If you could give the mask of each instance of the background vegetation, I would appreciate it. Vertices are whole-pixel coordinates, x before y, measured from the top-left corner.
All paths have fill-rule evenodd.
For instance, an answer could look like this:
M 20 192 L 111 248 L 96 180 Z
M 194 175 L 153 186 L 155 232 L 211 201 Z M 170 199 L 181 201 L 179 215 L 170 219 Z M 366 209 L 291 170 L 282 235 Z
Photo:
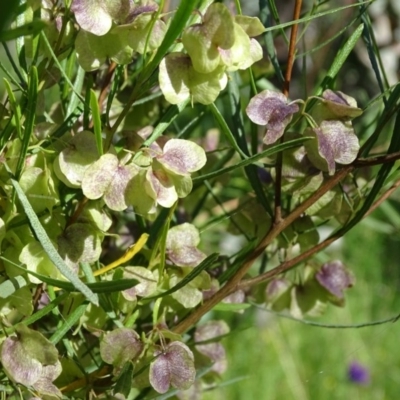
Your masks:
M 4 79 L 0 85 L 1 217 L 0 313 L 3 330 L 0 341 L 8 345 L 30 340 L 51 354 L 51 367 L 61 360 L 64 371 L 40 384 L 19 376 L 9 365 L 16 355 L 2 344 L 0 386 L 1 398 L 121 398 L 288 399 L 395 399 L 400 382 L 400 360 L 397 353 L 400 275 L 398 266 L 400 221 L 399 168 L 400 91 L 398 86 L 400 47 L 400 9 L 397 1 L 226 1 L 216 12 L 257 16 L 267 29 L 256 35 L 264 56 L 251 66 L 240 67 L 240 56 L 234 65 L 225 60 L 211 74 L 212 85 L 198 92 L 198 74 L 187 98 L 161 81 L 175 78 L 165 65 L 172 49 L 190 53 L 179 56 L 191 63 L 198 57 L 196 39 L 187 34 L 193 21 L 202 22 L 210 1 L 141 1 L 145 29 L 131 55 L 121 52 L 96 64 L 103 48 L 117 46 L 122 23 L 115 17 L 111 18 L 114 36 L 86 49 L 82 38 L 90 39 L 80 5 L 86 1 L 72 1 L 10 2 L 0 21 L 0 66 Z M 276 179 L 283 147 L 307 146 L 307 124 L 312 126 L 313 100 L 290 121 L 285 138 L 272 144 L 265 141 L 265 128 L 255 125 L 247 108 L 253 97 L 267 90 L 288 94 L 290 100 L 319 95 L 326 89 L 339 90 L 354 98 L 364 114 L 352 123 L 364 153 L 319 174 L 335 195 L 311 215 L 306 229 L 280 229 L 286 218 L 305 202 L 310 193 L 296 198 L 296 191 L 282 189 L 286 177 Z M 134 174 L 151 158 L 151 167 L 166 174 L 180 195 L 172 200 L 135 185 L 139 197 L 97 195 L 90 184 L 107 172 L 109 163 L 98 163 L 103 153 Z M 68 142 L 83 129 L 89 132 L 95 155 L 84 185 L 72 185 L 67 171 L 53 172 Z M 311 300 L 319 299 L 329 305 L 321 316 L 304 304 L 296 310 L 290 300 L 279 314 L 264 291 L 271 278 L 284 277 L 296 288 L 309 289 Z M 355 277 L 355 284 L 342 299 L 308 286 L 323 266 L 338 258 Z M 69 277 L 73 285 L 65 286 L 56 269 L 40 266 L 35 256 L 52 253 L 45 244 L 57 243 L 61 268 L 77 250 L 85 254 L 88 237 L 97 254 L 75 260 L 78 274 Z M 127 360 L 110 359 L 103 349 L 114 348 L 105 338 L 120 328 L 139 349 Z M 220 346 L 202 354 L 199 334 L 202 324 L 215 320 L 226 322 L 210 337 L 215 347 L 220 338 L 225 347 L 228 369 L 224 372 Z M 172 138 L 189 141 L 173 142 L 179 158 L 190 153 L 196 166 L 178 174 L 163 158 L 164 145 Z M 138 265 L 148 271 L 146 277 L 158 284 L 127 295 L 128 279 L 138 280 Z M 41 168 L 51 177 L 45 190 L 24 176 L 29 167 Z M 88 208 L 102 217 L 91 222 L 90 233 L 67 231 L 75 223 L 88 224 Z M 238 291 L 235 282 L 266 273 L 272 273 L 252 288 L 244 286 Z M 161 360 L 169 362 L 181 379 L 158 377 Z M 56 14 L 63 19 L 62 41 L 51 36 Z M 100 307 L 80 283 L 97 290 Z M 271 151 L 262 158 L 251 158 L 267 148 Z M 338 176 L 345 178 L 340 185 L 329 184 Z M 168 228 L 184 227 L 181 236 Z M 353 285 L 347 277 L 340 290 Z M 38 353 L 31 359 L 46 364 Z M 151 135 L 138 139 L 137 131 Z M 221 83 L 227 71 L 226 89 Z M 192 175 L 193 191 L 187 190 Z M 128 348 L 123 339 L 116 344 Z M 178 359 L 170 363 L 166 354 Z M 44 249 L 36 252 L 39 241 Z

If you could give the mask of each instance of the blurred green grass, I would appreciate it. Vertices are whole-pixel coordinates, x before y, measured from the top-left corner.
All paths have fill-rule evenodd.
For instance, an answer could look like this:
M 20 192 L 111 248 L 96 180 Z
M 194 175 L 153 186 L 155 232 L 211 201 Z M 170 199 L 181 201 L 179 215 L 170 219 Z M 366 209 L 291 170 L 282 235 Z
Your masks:
M 399 350 L 400 322 L 356 329 L 330 329 L 305 325 L 262 311 L 253 311 L 242 321 L 240 317 L 234 317 L 238 322 L 237 330 L 224 341 L 228 358 L 228 371 L 224 374 L 221 386 L 206 393 L 203 398 L 207 400 L 221 399 L 274 400 L 288 399 L 305 400 L 367 399 L 375 400 L 399 398 L 400 378 L 400 354 Z M 384 319 L 400 313 L 399 279 L 400 239 L 397 229 L 378 212 L 378 219 L 370 218 L 349 232 L 339 251 L 334 254 L 334 258 L 340 257 L 355 274 L 357 281 L 356 285 L 346 293 L 346 305 L 343 309 L 329 306 L 324 315 L 313 321 L 329 324 L 354 324 Z M 348 367 L 355 360 L 369 369 L 370 381 L 368 385 L 362 386 L 349 381 L 347 374 Z M 381 233 L 382 224 L 386 224 L 386 234 Z M 393 230 L 389 236 L 387 231 L 391 226 Z M 239 329 L 245 326 L 252 326 L 246 330 Z

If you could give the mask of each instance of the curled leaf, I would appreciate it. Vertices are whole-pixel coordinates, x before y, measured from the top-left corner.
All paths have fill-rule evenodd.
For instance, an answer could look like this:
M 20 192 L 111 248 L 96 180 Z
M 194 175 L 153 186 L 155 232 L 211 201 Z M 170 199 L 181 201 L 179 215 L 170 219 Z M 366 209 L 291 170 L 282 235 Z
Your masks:
M 351 287 L 355 284 L 355 279 L 353 275 L 344 266 L 340 260 L 336 260 L 324 264 L 319 271 L 315 275 L 317 281 L 333 296 L 338 300 L 341 301 L 344 299 L 344 290 Z
M 322 97 L 318 99 L 321 101 L 313 111 L 313 116 L 316 121 L 321 122 L 324 120 L 339 120 L 348 121 L 361 115 L 363 111 L 357 107 L 357 103 L 355 99 L 340 91 L 334 91 L 327 89 L 322 93 Z
M 104 201 L 110 209 L 117 211 L 124 211 L 128 206 L 126 199 L 126 193 L 129 183 L 139 171 L 139 167 L 134 164 L 122 165 L 114 154 L 104 154 L 86 170 L 82 182 L 82 190 L 86 197 L 90 199 L 97 199 L 103 196 Z
M 59 155 L 54 162 L 54 170 L 58 178 L 69 187 L 76 188 L 80 187 L 83 177 L 85 171 L 92 163 L 96 161 L 99 156 L 94 135 L 91 131 L 83 131 L 72 137 L 67 146 Z
M 266 134 L 263 140 L 265 144 L 271 144 L 277 141 L 283 134 L 286 127 L 292 119 L 293 114 L 297 112 L 299 109 L 298 105 L 294 103 L 288 103 L 286 97 L 281 93 L 268 90 L 264 90 L 252 98 L 246 109 L 246 112 L 251 121 L 259 125 L 266 125 Z
M 212 72 L 202 73 L 195 70 L 189 57 L 186 54 L 174 52 L 167 55 L 160 63 L 159 79 L 160 87 L 167 101 L 173 104 L 178 104 L 190 98 L 194 102 L 198 102 L 202 104 L 210 104 L 215 101 L 220 92 L 224 89 L 227 83 L 227 78 L 224 68 L 220 67 L 215 68 Z
M 336 163 L 345 164 L 349 164 L 354 161 L 357 156 L 360 147 L 358 139 L 352 127 L 340 121 L 332 120 L 322 121 L 319 127 L 313 129 L 309 128 L 306 130 L 306 134 L 315 138 L 315 140 L 310 140 L 305 143 L 305 147 L 307 151 L 307 156 L 314 165 L 321 170 L 333 175 L 336 168 Z
M 182 42 L 192 61 L 194 69 L 198 72 L 204 74 L 210 73 L 216 69 L 220 63 L 220 56 L 219 49 L 228 49 L 232 47 L 235 41 L 234 21 L 232 16 L 227 7 L 220 3 L 213 3 L 208 8 L 204 16 L 202 23 L 193 25 L 187 28 L 182 35 Z
M 197 249 L 197 247 L 200 242 L 200 237 L 199 232 L 195 226 L 188 223 L 182 224 L 172 228 L 168 231 L 166 243 L 166 247 L 168 258 L 176 265 L 182 267 L 194 267 L 207 257 L 204 253 Z
M 261 60 L 263 56 L 262 46 L 254 39 L 250 39 L 247 34 L 239 24 L 234 23 L 235 41 L 233 46 L 227 50 L 221 49 L 219 50 L 221 61 L 228 71 L 235 71 L 239 69 L 244 69 L 248 68 L 257 61 Z

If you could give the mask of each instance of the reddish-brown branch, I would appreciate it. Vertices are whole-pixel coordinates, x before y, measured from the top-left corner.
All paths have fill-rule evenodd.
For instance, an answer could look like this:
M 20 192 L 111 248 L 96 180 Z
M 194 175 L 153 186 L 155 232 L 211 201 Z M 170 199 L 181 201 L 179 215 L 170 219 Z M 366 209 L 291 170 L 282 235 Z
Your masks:
M 222 288 L 190 314 L 172 330 L 177 333 L 183 333 L 195 324 L 207 312 L 220 302 L 228 295 L 236 290 L 241 280 L 248 271 L 255 261 L 265 250 L 268 245 L 286 228 L 290 225 L 313 204 L 327 192 L 339 183 L 349 172 L 354 168 L 350 165 L 343 168 L 335 175 L 329 179 L 311 196 L 301 204 L 284 219 L 278 223 L 273 225 L 271 229 L 260 242 L 252 253 L 250 254 L 236 273 Z
M 313 204 L 336 185 L 359 165 L 365 167 L 394 161 L 400 159 L 400 152 L 384 156 L 369 158 L 371 159 L 356 160 L 353 164 L 345 166 L 329 179 L 311 196 L 301 204 L 285 218 L 273 225 L 271 229 L 247 258 L 232 278 L 216 293 L 190 314 L 172 330 L 177 333 L 183 333 L 195 324 L 204 314 L 210 310 L 227 296 L 241 287 L 247 287 L 267 280 L 292 268 L 309 257 L 325 248 L 341 236 L 334 236 L 325 240 L 313 248 L 300 255 L 257 277 L 245 281 L 241 283 L 242 279 L 256 260 L 265 250 L 268 245 L 285 229 L 290 225 Z M 383 195 L 377 200 L 366 214 L 367 216 L 386 199 L 400 186 L 400 181 L 398 181 Z
M 353 165 L 358 168 L 358 167 L 373 166 L 396 161 L 400 159 L 400 152 L 395 152 L 393 153 L 381 156 L 372 157 L 366 158 L 362 158 L 358 159 L 353 162 Z
M 296 44 L 298 28 L 298 24 L 296 23 L 292 26 L 291 33 L 288 55 L 287 70 L 286 68 L 285 79 L 282 93 L 288 98 L 290 84 L 292 73 L 295 56 Z M 293 17 L 293 21 L 297 21 L 300 17 L 301 10 L 302 4 L 302 0 L 296 0 L 294 10 Z
M 238 288 L 242 289 L 253 286 L 260 283 L 267 281 L 293 268 L 298 264 L 304 261 L 313 255 L 317 253 L 327 247 L 342 236 L 339 234 L 328 238 L 322 242 L 312 248 L 292 259 L 282 263 L 278 266 L 265 273 L 252 278 L 247 279 L 243 281 L 239 284 Z M 369 215 L 394 193 L 394 191 L 400 187 L 400 180 L 398 180 L 375 202 L 365 214 L 363 218 L 367 217 Z
M 283 154 L 279 153 L 277 157 L 275 169 L 275 177 L 274 220 L 275 225 L 280 223 L 282 219 L 282 208 L 281 204 L 282 190 L 282 170 Z M 298 25 L 296 22 L 291 29 L 291 34 L 288 53 L 288 59 L 287 66 L 284 83 L 282 91 L 285 96 L 288 97 L 290 84 L 295 57 L 297 36 L 298 29 Z M 302 2 L 302 0 L 296 0 L 293 15 L 293 21 L 297 21 L 300 17 Z M 284 139 L 282 137 L 280 141 L 282 143 Z

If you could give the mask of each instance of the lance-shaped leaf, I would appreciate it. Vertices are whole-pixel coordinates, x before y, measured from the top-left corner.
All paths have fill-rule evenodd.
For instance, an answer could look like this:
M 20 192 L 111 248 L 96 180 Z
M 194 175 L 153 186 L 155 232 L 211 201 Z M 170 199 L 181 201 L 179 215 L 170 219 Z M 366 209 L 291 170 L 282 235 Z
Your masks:
M 200 237 L 198 229 L 193 224 L 185 223 L 169 229 L 166 242 L 166 249 L 168 258 L 176 265 L 182 267 L 195 267 L 207 257 L 204 253 L 197 249 L 197 247 L 200 242 Z
M 269 90 L 265 90 L 252 98 L 246 109 L 246 112 L 251 121 L 259 125 L 265 125 L 267 129 L 266 134 L 263 140 L 265 144 L 271 144 L 277 141 L 283 134 L 286 127 L 292 119 L 293 114 L 297 112 L 299 109 L 298 105 L 292 102 L 288 103 L 286 98 L 283 94 Z
M 164 145 L 162 154 L 156 157 L 159 163 L 169 172 L 179 175 L 187 175 L 199 170 L 206 164 L 206 154 L 202 147 L 191 141 L 180 139 L 171 139 Z
M 223 67 L 218 67 L 209 73 L 201 73 L 195 70 L 189 57 L 186 54 L 174 52 L 167 55 L 160 63 L 159 78 L 160 87 L 167 101 L 172 104 L 178 104 L 190 98 L 194 102 L 198 102 L 202 104 L 209 104 L 213 103 L 221 91 L 226 87 L 227 81 L 227 76 Z
M 352 273 L 346 269 L 342 262 L 338 260 L 334 260 L 323 265 L 320 270 L 316 273 L 315 277 L 318 282 L 322 286 L 333 296 L 335 304 L 343 305 L 344 297 L 344 290 L 351 287 L 355 284 L 355 279 Z
M 334 91 L 327 89 L 322 93 L 322 97 L 318 98 L 320 102 L 312 111 L 313 118 L 319 123 L 325 120 L 338 120 L 348 121 L 361 115 L 363 111 L 357 107 L 357 103 L 355 99 L 340 91 Z
M 106 34 L 111 28 L 113 20 L 122 21 L 128 14 L 130 10 L 130 0 L 73 0 L 71 7 L 71 9 L 75 14 L 76 19 L 81 28 L 95 35 L 101 36 Z
M 164 207 L 169 208 L 177 201 L 178 197 L 175 187 L 172 180 L 163 168 L 156 168 L 155 162 L 153 162 L 153 168 L 148 168 L 146 175 L 145 189 L 147 194 L 159 204 Z
M 314 165 L 321 170 L 327 172 L 331 175 L 335 174 L 336 163 L 345 164 L 349 164 L 354 161 L 357 156 L 360 147 L 358 139 L 354 132 L 354 130 L 351 126 L 340 121 L 332 120 L 322 121 L 320 126 L 316 128 L 309 128 L 305 131 L 307 136 L 312 136 L 316 139 L 305 142 L 305 147 L 307 151 L 307 156 Z
M 124 211 L 128 206 L 126 199 L 126 192 L 129 183 L 139 171 L 139 167 L 134 164 L 122 165 L 116 156 L 108 153 L 101 156 L 99 160 L 93 163 L 90 167 L 86 169 L 82 182 L 82 190 L 85 196 L 90 199 L 96 199 L 103 197 L 104 201 L 109 208 L 116 211 Z
M 85 171 L 92 163 L 96 161 L 99 156 L 94 135 L 91 131 L 82 131 L 73 137 L 68 143 L 67 147 L 59 154 L 54 163 L 54 170 L 58 178 L 69 187 L 76 188 L 80 187 Z
M 140 339 L 139 335 L 132 329 L 123 327 L 125 328 L 118 328 L 104 334 L 100 341 L 100 351 L 101 357 L 106 363 L 111 364 L 116 367 L 122 367 L 127 362 L 134 359 L 139 356 L 143 348 L 143 344 Z
M 118 32 L 113 29 L 104 36 L 97 36 L 89 32 L 83 31 L 81 30 L 76 37 L 75 46 L 79 63 L 85 71 L 92 71 L 98 69 L 108 58 L 119 64 L 129 64 L 132 60 L 133 54 L 133 50 L 129 45 L 124 37 L 118 34 Z
M 194 382 L 196 373 L 194 365 L 194 357 L 192 351 L 184 344 L 175 340 L 167 346 L 164 350 L 157 355 L 157 357 L 150 365 L 149 379 L 152 386 L 158 393 L 166 393 L 171 386 L 177 389 L 184 390 L 188 389 Z
M 200 73 L 206 74 L 215 70 L 220 65 L 220 56 L 219 49 L 228 49 L 232 47 L 235 41 L 234 19 L 226 6 L 220 3 L 213 3 L 208 8 L 202 23 L 193 25 L 187 28 L 182 35 L 182 42 L 192 61 L 194 69 Z

